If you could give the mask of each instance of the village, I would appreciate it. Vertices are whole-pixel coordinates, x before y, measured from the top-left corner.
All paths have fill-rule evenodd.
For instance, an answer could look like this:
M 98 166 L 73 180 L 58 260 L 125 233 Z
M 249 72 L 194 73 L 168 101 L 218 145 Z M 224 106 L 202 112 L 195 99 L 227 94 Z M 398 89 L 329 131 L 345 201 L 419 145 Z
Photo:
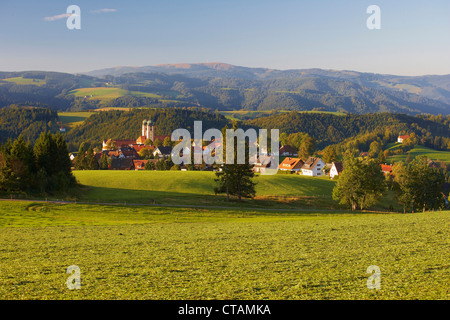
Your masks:
M 171 139 L 170 135 L 155 135 L 155 126 L 152 120 L 143 120 L 141 135 L 136 139 L 110 139 L 102 141 L 102 148 L 101 152 L 94 152 L 95 161 L 98 168 L 110 170 L 158 170 L 158 164 L 170 159 L 174 143 Z M 329 177 L 331 180 L 343 172 L 344 167 L 342 162 L 336 161 L 330 163 L 326 163 L 319 157 L 310 157 L 304 161 L 297 156 L 297 150 L 293 147 L 289 145 L 282 145 L 279 150 L 279 156 L 282 160 L 278 166 L 278 171 L 281 173 L 300 175 L 314 177 Z M 220 170 L 220 167 L 203 163 L 192 165 L 183 164 L 179 166 L 171 164 L 170 167 L 159 167 L 163 170 L 179 170 L 183 171 L 192 170 L 213 171 Z M 205 141 L 201 147 L 202 153 L 211 151 L 214 155 L 214 149 L 221 145 L 213 141 Z M 265 170 L 270 167 L 270 163 L 263 163 L 258 159 L 253 166 L 254 173 L 261 173 Z M 392 174 L 392 164 L 380 163 L 380 170 L 386 175 Z M 397 139 L 398 144 L 402 142 L 410 137 L 407 135 L 400 135 Z M 369 156 L 369 152 L 360 152 L 359 157 L 364 158 Z M 190 149 L 187 148 L 181 152 L 190 153 Z M 75 156 L 71 154 L 71 160 L 75 162 Z M 107 159 L 107 165 L 103 164 L 101 163 Z M 430 167 L 437 164 L 430 163 Z M 192 142 L 192 146 L 195 147 L 195 142 Z

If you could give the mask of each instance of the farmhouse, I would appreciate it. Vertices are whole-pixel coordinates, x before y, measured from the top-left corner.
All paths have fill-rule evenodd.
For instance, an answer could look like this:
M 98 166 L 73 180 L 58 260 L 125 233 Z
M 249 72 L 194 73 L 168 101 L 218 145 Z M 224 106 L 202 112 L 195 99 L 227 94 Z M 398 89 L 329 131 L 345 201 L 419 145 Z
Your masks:
M 303 175 L 312 176 L 319 176 L 323 175 L 322 170 L 325 165 L 325 164 L 321 158 L 318 158 L 310 157 L 303 165 L 301 168 L 301 171 Z
M 332 162 L 331 167 L 329 174 L 329 175 L 332 180 L 334 177 L 339 175 L 343 170 L 343 166 L 342 162 Z
M 408 135 L 401 135 L 399 136 L 398 137 L 397 142 L 402 143 L 403 143 L 403 141 L 410 138 L 410 136 Z
M 278 167 L 279 170 L 284 171 L 289 171 L 295 173 L 300 173 L 301 171 L 301 169 L 304 163 L 301 159 L 297 158 L 286 157 L 283 161 L 282 161 Z

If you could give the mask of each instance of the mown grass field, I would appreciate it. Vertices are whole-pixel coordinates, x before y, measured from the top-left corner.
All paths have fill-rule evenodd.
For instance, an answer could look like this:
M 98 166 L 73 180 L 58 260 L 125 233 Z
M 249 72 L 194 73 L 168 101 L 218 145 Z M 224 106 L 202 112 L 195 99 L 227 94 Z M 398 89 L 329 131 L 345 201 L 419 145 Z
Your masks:
M 159 95 L 150 93 L 141 92 L 133 91 L 129 91 L 116 87 L 96 87 L 92 88 L 82 88 L 74 90 L 68 93 L 78 97 L 83 97 L 87 96 L 90 100 L 102 100 L 102 101 L 115 99 L 124 96 L 128 94 L 139 96 L 155 98 L 162 98 Z
M 413 149 L 409 150 L 413 159 L 419 156 L 426 156 L 430 159 L 435 160 L 439 160 L 450 164 L 450 152 L 446 151 L 440 151 L 425 147 L 424 146 L 416 145 Z M 407 154 L 403 155 L 393 155 L 387 158 L 388 161 L 406 161 Z M 401 144 L 399 143 L 388 144 L 388 150 L 395 151 Z
M 329 212 L 287 213 L 238 209 L 181 209 L 134 206 L 110 206 L 0 201 L 0 298 L 5 299 L 449 299 L 449 212 L 402 214 L 357 214 Z M 81 290 L 68 290 L 66 268 L 75 264 L 81 268 Z M 381 290 L 368 290 L 366 268 L 375 264 L 381 268 Z

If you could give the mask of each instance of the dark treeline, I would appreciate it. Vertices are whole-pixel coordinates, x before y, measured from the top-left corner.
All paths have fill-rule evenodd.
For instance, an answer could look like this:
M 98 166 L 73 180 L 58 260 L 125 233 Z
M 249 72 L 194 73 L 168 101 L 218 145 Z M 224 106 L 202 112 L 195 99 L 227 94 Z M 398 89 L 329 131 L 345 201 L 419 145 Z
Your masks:
M 61 134 L 41 133 L 34 145 L 24 140 L 22 136 L 13 141 L 11 140 L 0 146 L 0 192 L 7 193 L 39 193 L 41 194 L 59 192 L 66 192 L 76 185 L 76 181 L 71 172 L 71 162 L 69 158 L 66 142 Z
M 56 111 L 43 108 L 20 108 L 12 106 L 12 107 L 0 109 L 0 144 L 5 142 L 9 139 L 17 139 L 21 134 L 24 140 L 34 142 L 39 136 L 43 132 L 47 131 L 56 132 L 59 127 L 57 123 L 58 121 L 58 116 Z

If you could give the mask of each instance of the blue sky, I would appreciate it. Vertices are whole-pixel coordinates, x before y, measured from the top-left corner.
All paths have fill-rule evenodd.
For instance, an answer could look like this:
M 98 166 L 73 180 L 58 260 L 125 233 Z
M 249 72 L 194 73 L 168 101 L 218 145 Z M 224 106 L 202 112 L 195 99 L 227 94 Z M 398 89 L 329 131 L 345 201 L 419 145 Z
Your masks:
M 0 0 L 0 71 L 47 70 L 69 72 L 83 72 L 101 68 L 127 65 L 140 66 L 172 63 L 221 62 L 250 67 L 263 67 L 279 69 L 318 68 L 409 75 L 436 74 L 450 74 L 450 0 L 415 1 L 393 0 L 226 0 L 156 0 L 152 1 L 76 0 L 33 1 L 29 0 Z M 45 18 L 66 13 L 67 6 L 77 4 L 81 9 L 81 30 L 70 30 L 66 28 L 66 18 L 46 22 Z M 367 15 L 366 8 L 373 3 L 381 8 L 381 30 L 369 30 L 366 26 Z M 101 9 L 115 9 L 107 12 L 93 12 Z

